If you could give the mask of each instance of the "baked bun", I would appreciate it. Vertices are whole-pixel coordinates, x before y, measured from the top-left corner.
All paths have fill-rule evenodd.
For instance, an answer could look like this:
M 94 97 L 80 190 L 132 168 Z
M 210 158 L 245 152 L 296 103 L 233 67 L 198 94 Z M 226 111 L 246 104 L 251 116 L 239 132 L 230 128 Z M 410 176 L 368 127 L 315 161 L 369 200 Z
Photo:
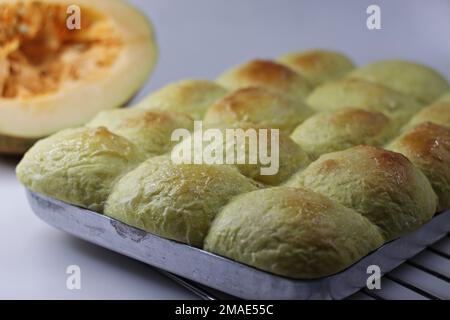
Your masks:
M 343 150 L 359 145 L 369 145 L 380 146 L 384 144 L 392 137 L 393 133 L 392 127 L 390 119 L 380 112 L 353 108 L 343 108 L 343 109 L 319 113 L 306 120 L 299 126 L 294 131 L 291 136 L 294 141 L 314 159 L 317 159 L 320 155 L 331 152 Z
M 436 211 L 437 205 L 437 197 L 425 175 L 401 154 L 369 146 L 358 146 L 346 150 L 323 155 L 300 174 L 296 176 L 287 184 L 293 186 L 302 186 L 327 196 L 345 206 L 353 209 L 363 215 L 379 227 L 387 240 L 395 239 L 406 233 L 414 230 L 430 219 Z
M 204 118 L 204 122 L 207 127 L 214 128 L 239 128 L 243 127 L 274 128 L 289 133 L 299 124 L 312 114 L 312 111 L 304 104 L 292 100 L 273 92 L 260 87 L 252 87 L 238 90 L 218 101 L 209 108 Z
M 349 77 L 362 79 L 381 84 L 385 86 L 403 93 L 412 96 L 422 103 L 427 104 L 431 103 L 449 89 L 449 84 L 443 76 L 434 70 L 423 65 L 411 62 L 398 60 L 391 60 L 387 61 L 380 61 L 373 63 L 361 68 L 357 69 L 350 73 Z
M 418 125 L 411 129 L 401 136 L 388 146 L 388 149 L 401 153 L 405 156 L 426 175 L 430 182 L 439 199 L 439 203 L 438 210 L 443 210 L 450 209 L 450 128 L 437 125 L 433 123 L 427 122 Z
M 104 127 L 94 128 L 67 129 L 36 143 L 27 153 L 17 168 L 17 176 L 26 187 L 34 191 L 63 201 L 99 212 L 103 212 L 103 207 L 112 187 L 119 177 L 138 165 L 142 159 L 135 145 L 123 137 L 113 134 Z
M 96 127 L 102 126 L 106 127 L 111 131 L 128 139 L 140 147 L 147 158 L 153 156 L 160 155 L 170 151 L 174 144 L 171 140 L 171 135 L 175 129 L 183 128 L 189 130 L 193 130 L 193 119 L 189 116 L 183 113 L 156 111 L 148 111 L 135 108 L 130 109 L 124 109 L 104 111 L 98 114 L 87 126 Z
M 241 175 L 235 168 L 228 166 L 190 165 L 175 165 L 168 156 L 160 156 L 148 160 L 122 178 L 115 186 L 105 206 L 105 214 L 122 222 L 161 236 L 196 246 L 201 246 L 212 221 L 221 208 L 234 196 L 238 194 L 255 190 L 256 186 L 251 180 Z
M 308 81 L 300 75 L 288 67 L 269 60 L 253 60 L 224 73 L 217 81 L 228 89 L 235 90 L 250 87 L 261 87 L 289 97 L 296 101 L 303 102 L 312 89 Z
M 450 127 L 450 101 L 448 102 L 442 101 L 438 101 L 425 108 L 420 111 L 410 120 L 406 126 L 406 128 L 411 128 L 421 123 L 427 122 L 431 122 L 443 126 Z
M 316 111 L 327 111 L 338 110 L 344 107 L 351 107 L 382 112 L 392 120 L 394 126 L 398 128 L 409 120 L 414 114 L 420 110 L 422 106 L 414 99 L 410 97 L 381 85 L 362 80 L 354 79 L 347 79 L 336 82 L 331 82 L 316 88 L 308 98 L 307 103 Z
M 306 167 L 310 162 L 308 155 L 286 134 L 279 132 L 278 137 L 268 129 L 261 130 L 250 128 L 239 128 L 240 134 L 240 138 L 234 138 L 234 143 L 228 143 L 227 139 L 215 140 L 211 142 L 204 142 L 201 149 L 194 142 L 194 135 L 173 147 L 173 153 L 177 155 L 182 154 L 186 149 L 191 149 L 191 159 L 196 153 L 202 156 L 202 152 L 208 148 L 211 150 L 218 150 L 222 156 L 219 164 L 226 163 L 226 155 L 233 154 L 234 164 L 242 174 L 256 181 L 266 185 L 277 185 L 283 182 L 293 174 L 301 169 Z M 272 156 L 272 139 L 278 139 L 278 148 L 273 150 L 275 158 L 277 153 L 278 168 L 274 168 L 275 164 L 268 164 L 266 160 L 262 161 L 259 151 L 259 145 L 267 146 L 268 153 L 263 156 Z M 251 149 L 248 137 L 254 136 L 251 134 L 254 133 L 255 140 L 259 143 Z M 269 171 L 264 175 L 263 168 L 269 169 L 269 167 L 277 170 L 276 175 Z M 227 136 L 227 129 L 218 129 L 223 137 Z M 250 164 L 250 160 L 253 156 L 257 162 L 254 164 Z M 263 145 L 260 137 L 264 137 L 266 140 Z M 243 153 L 239 157 L 237 149 Z
M 431 69 L 412 63 L 397 61 L 379 62 L 349 73 L 354 64 L 345 56 L 325 49 L 287 54 L 278 61 L 256 60 L 241 65 L 222 75 L 217 83 L 204 80 L 186 80 L 166 86 L 142 101 L 135 108 L 102 112 L 83 128 L 65 130 L 39 142 L 26 154 L 17 169 L 17 176 L 24 185 L 35 192 L 101 213 L 147 232 L 198 247 L 282 276 L 305 279 L 329 276 L 345 269 L 386 242 L 419 228 L 439 210 L 450 209 L 450 124 L 449 111 L 450 91 L 447 81 Z M 392 151 L 380 149 L 387 144 Z
M 204 80 L 186 80 L 170 84 L 152 94 L 137 105 L 138 108 L 149 110 L 157 110 L 181 112 L 189 115 L 196 120 L 201 120 L 208 107 L 216 101 L 227 95 L 228 91 L 220 85 L 210 81 Z
M 363 216 L 321 195 L 305 189 L 284 187 L 278 187 L 256 191 L 239 196 L 227 205 L 215 219 L 205 240 L 205 250 L 215 253 L 278 275 L 301 279 L 310 279 L 331 275 L 343 270 L 372 251 L 381 246 L 384 240 L 378 229 Z
M 450 102 L 450 92 L 447 93 L 441 96 L 438 100 L 438 102 Z
M 353 62 L 343 54 L 336 52 L 324 50 L 312 50 L 308 51 L 303 51 L 291 53 L 281 56 L 278 60 L 282 63 L 290 67 L 309 81 L 313 86 L 317 86 L 329 81 L 338 80 L 344 76 L 354 68 Z

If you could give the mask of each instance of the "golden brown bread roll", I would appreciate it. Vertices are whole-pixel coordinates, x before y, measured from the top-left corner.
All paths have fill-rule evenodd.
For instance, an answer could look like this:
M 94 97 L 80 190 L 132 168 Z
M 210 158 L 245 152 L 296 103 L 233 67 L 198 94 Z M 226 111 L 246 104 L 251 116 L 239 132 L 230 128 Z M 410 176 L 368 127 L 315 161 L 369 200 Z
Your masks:
M 362 80 L 354 79 L 346 79 L 336 82 L 331 82 L 316 88 L 308 98 L 307 103 L 316 111 L 327 111 L 338 110 L 345 107 L 352 107 L 381 112 L 388 116 L 393 121 L 393 125 L 398 128 L 407 122 L 415 113 L 419 111 L 422 107 L 415 99 L 381 85 Z
M 196 120 L 201 120 L 209 106 L 226 95 L 228 91 L 220 85 L 210 81 L 204 80 L 185 80 L 168 85 L 153 93 L 137 105 L 138 108 L 149 110 L 158 110 L 179 112 L 188 114 Z
M 349 77 L 362 79 L 381 84 L 385 86 L 414 97 L 423 104 L 428 104 L 434 101 L 446 91 L 449 90 L 449 83 L 443 76 L 434 70 L 423 65 L 412 62 L 399 60 L 388 60 L 386 61 L 377 61 L 361 68 L 355 70 L 349 74 Z
M 414 127 L 405 133 L 388 146 L 388 149 L 401 153 L 405 156 L 426 175 L 439 198 L 439 203 L 438 210 L 445 210 L 450 208 L 450 128 L 437 125 L 429 122 L 425 122 Z
M 114 184 L 118 178 L 139 164 L 143 159 L 139 153 L 136 146 L 123 137 L 114 134 L 103 127 L 98 128 L 84 128 L 64 130 L 35 144 L 27 153 L 17 168 L 17 176 L 26 187 L 36 192 L 76 205 L 91 209 L 101 213 L 105 202 Z
M 302 186 L 324 195 L 349 208 L 353 209 L 363 215 L 380 228 L 387 240 L 392 240 L 406 233 L 414 230 L 429 220 L 435 214 L 437 206 L 437 197 L 425 175 L 404 156 L 397 153 L 370 146 L 358 146 L 346 150 L 323 155 L 300 174 L 295 176 L 287 184 L 291 186 Z
M 378 229 L 363 216 L 321 195 L 306 189 L 283 187 L 264 189 L 241 195 L 231 201 L 215 219 L 205 240 L 204 249 L 278 275 L 302 279 L 308 279 L 328 276 L 343 270 L 372 251 L 381 246 L 384 240 Z
M 214 128 L 236 128 L 245 127 L 274 128 L 289 133 L 299 124 L 313 113 L 305 104 L 294 101 L 283 96 L 259 87 L 239 89 L 218 101 L 209 108 L 204 118 L 204 122 L 207 127 Z
M 102 126 L 106 127 L 111 131 L 126 138 L 137 145 L 143 152 L 147 158 L 149 157 L 163 154 L 171 150 L 175 143 L 171 141 L 172 132 L 177 129 L 184 128 L 189 130 L 193 130 L 193 119 L 189 116 L 183 113 L 158 111 L 148 111 L 135 108 L 130 109 L 125 109 L 105 111 L 98 114 L 88 125 L 90 127 L 97 127 Z
M 293 131 L 291 138 L 304 150 L 310 155 L 312 159 L 317 159 L 320 155 L 331 152 L 343 150 L 359 145 L 369 145 L 380 146 L 386 143 L 393 135 L 393 130 L 391 122 L 388 117 L 379 112 L 353 108 L 341 108 L 343 109 L 319 113 L 306 120 Z
M 427 122 L 431 122 L 443 126 L 450 127 L 450 101 L 448 102 L 442 101 L 438 101 L 425 108 L 421 110 L 411 118 L 411 119 L 407 124 L 405 129 L 411 128 L 421 123 Z
M 354 68 L 354 64 L 349 58 L 342 54 L 337 52 L 326 50 L 311 50 L 307 51 L 303 51 L 290 53 L 282 56 L 278 59 L 280 62 L 290 67 L 304 77 L 315 87 L 326 82 L 337 80 L 344 76 Z
M 217 81 L 229 90 L 235 90 L 250 87 L 261 87 L 273 91 L 291 98 L 296 101 L 303 102 L 304 100 L 311 91 L 311 87 L 307 80 L 297 73 L 288 67 L 269 60 L 253 60 L 224 73 Z
M 279 167 L 276 174 L 264 175 L 260 172 L 262 167 L 266 168 L 269 166 L 261 164 L 260 158 L 258 164 L 254 165 L 250 164 L 240 164 L 236 165 L 240 172 L 244 175 L 264 184 L 273 186 L 278 185 L 286 180 L 296 172 L 307 167 L 311 162 L 309 157 L 306 152 L 301 149 L 290 137 L 282 132 L 280 131 L 278 145 L 278 161 Z M 272 135 L 268 132 L 266 136 L 268 143 L 267 148 L 271 153 L 272 145 L 271 139 Z M 244 149 L 249 151 L 248 142 L 245 146 L 246 149 Z M 249 157 L 249 152 L 247 151 L 246 156 L 247 160 Z M 243 148 L 244 146 L 240 144 L 239 148 Z
M 178 155 L 182 154 L 186 150 L 191 149 L 191 159 L 194 159 L 196 152 L 201 156 L 205 149 L 214 150 L 220 150 L 221 158 L 220 164 L 226 163 L 226 158 L 228 154 L 234 154 L 233 163 L 242 174 L 266 185 L 277 185 L 283 182 L 293 174 L 301 169 L 306 167 L 310 162 L 308 155 L 286 134 L 280 132 L 277 138 L 269 129 L 239 128 L 235 135 L 233 135 L 234 143 L 230 143 L 227 138 L 213 141 L 203 141 L 203 144 L 197 145 L 194 142 L 195 137 L 193 135 L 174 147 L 172 153 Z M 262 172 L 262 168 L 277 170 L 274 175 L 271 171 L 267 174 Z M 257 145 L 250 147 L 249 139 L 254 136 Z M 219 129 L 222 137 L 227 137 L 227 129 Z M 250 163 L 251 156 L 258 161 L 256 164 Z M 272 149 L 272 138 L 274 138 L 277 147 Z M 266 146 L 265 151 L 261 153 L 260 148 L 262 145 Z M 261 155 L 268 159 L 261 161 Z M 262 144 L 261 137 L 267 140 Z M 277 163 L 264 163 L 269 160 Z M 242 151 L 241 156 L 239 156 L 237 150 Z
M 122 222 L 161 236 L 196 246 L 201 246 L 212 221 L 222 206 L 226 204 L 233 196 L 256 189 L 255 184 L 249 179 L 241 175 L 235 168 L 228 166 L 190 165 L 175 165 L 167 155 L 151 158 L 123 177 L 115 186 L 105 206 L 105 214 Z

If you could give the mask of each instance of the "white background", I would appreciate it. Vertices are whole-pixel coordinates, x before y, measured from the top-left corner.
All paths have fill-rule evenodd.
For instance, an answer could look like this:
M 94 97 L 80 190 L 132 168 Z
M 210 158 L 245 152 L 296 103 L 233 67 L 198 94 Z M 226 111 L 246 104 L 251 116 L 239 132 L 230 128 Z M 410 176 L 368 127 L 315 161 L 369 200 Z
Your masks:
M 147 86 L 142 90 L 137 99 L 142 98 L 145 94 L 170 82 L 186 78 L 214 78 L 227 68 L 253 58 L 271 58 L 292 50 L 320 47 L 340 50 L 347 53 L 359 64 L 385 58 L 397 58 L 415 60 L 437 68 L 450 79 L 450 0 L 335 1 L 223 0 L 132 0 L 151 17 L 155 26 L 160 47 L 160 57 L 157 69 Z M 43 299 L 48 298 L 67 299 L 90 298 L 105 299 L 111 298 L 150 299 L 183 299 L 196 298 L 192 294 L 165 278 L 148 266 L 71 237 L 44 224 L 36 218 L 28 207 L 22 187 L 16 181 L 14 171 L 17 160 L 0 156 L 0 298 Z M 82 272 L 82 291 L 70 291 L 66 289 L 66 267 L 73 264 L 80 265 Z M 366 9 L 371 3 L 380 5 L 382 12 L 382 30 L 370 31 L 366 28 Z

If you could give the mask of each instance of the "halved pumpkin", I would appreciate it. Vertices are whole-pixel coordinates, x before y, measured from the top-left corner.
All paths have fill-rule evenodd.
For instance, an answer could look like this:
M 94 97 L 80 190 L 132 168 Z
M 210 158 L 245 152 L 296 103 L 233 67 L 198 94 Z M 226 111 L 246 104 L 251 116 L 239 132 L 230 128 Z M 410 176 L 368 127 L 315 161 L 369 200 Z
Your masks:
M 116 0 L 0 0 L 0 152 L 15 153 L 24 153 L 33 141 L 67 127 L 82 125 L 91 119 L 101 110 L 119 107 L 129 100 L 145 82 L 152 70 L 156 61 L 157 51 L 152 26 L 145 16 L 125 1 Z M 74 9 L 79 9 L 80 25 L 81 29 L 75 29 L 78 15 Z

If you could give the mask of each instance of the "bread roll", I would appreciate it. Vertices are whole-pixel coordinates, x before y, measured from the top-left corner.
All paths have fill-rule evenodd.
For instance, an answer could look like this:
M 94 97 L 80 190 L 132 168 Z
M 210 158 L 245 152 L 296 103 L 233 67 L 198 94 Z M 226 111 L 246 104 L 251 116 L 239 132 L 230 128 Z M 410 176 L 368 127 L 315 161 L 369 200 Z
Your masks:
M 373 63 L 361 68 L 357 69 L 350 73 L 349 77 L 362 79 L 381 84 L 415 98 L 423 104 L 428 104 L 434 101 L 446 91 L 449 90 L 449 83 L 443 76 L 434 70 L 423 65 L 411 62 L 398 60 L 389 60 L 387 61 L 380 61 Z
M 405 156 L 426 175 L 439 198 L 439 202 L 438 211 L 450 209 L 450 128 L 437 125 L 437 124 L 427 122 L 418 125 L 414 127 L 401 136 L 388 146 L 388 149 L 401 153 Z
M 205 80 L 185 80 L 171 84 L 170 84 L 149 96 L 136 106 L 139 108 L 150 110 L 157 110 L 181 112 L 189 115 L 196 120 L 200 120 L 202 119 L 207 108 L 215 102 L 225 96 L 228 92 L 225 88 L 213 82 Z
M 343 109 L 319 113 L 308 119 L 295 129 L 290 137 L 304 150 L 310 155 L 312 159 L 316 159 L 323 154 L 347 149 L 351 147 L 364 144 L 369 145 L 380 146 L 387 142 L 392 136 L 393 132 L 391 122 L 388 117 L 379 112 L 353 108 L 343 108 Z
M 204 249 L 272 273 L 293 278 L 308 279 L 331 275 L 343 270 L 383 244 L 384 240 L 378 229 L 361 215 L 321 195 L 305 189 L 284 187 L 278 187 L 256 191 L 239 196 L 226 206 L 215 219 L 205 240 Z
M 438 101 L 423 109 L 416 114 L 407 124 L 405 129 L 411 128 L 421 123 L 427 122 L 431 122 L 443 126 L 450 127 L 450 102 L 444 102 Z
M 425 175 L 401 154 L 369 146 L 358 146 L 346 150 L 323 155 L 300 174 L 296 176 L 287 184 L 293 186 L 302 186 L 322 194 L 362 214 L 380 228 L 388 241 L 399 237 L 404 234 L 414 230 L 432 218 L 437 209 L 437 197 Z
M 345 107 L 352 107 L 381 112 L 391 118 L 394 126 L 398 128 L 405 123 L 417 112 L 423 107 L 412 98 L 403 94 L 380 85 L 362 80 L 352 79 L 347 79 L 341 81 L 328 83 L 316 88 L 308 98 L 307 103 L 316 111 L 327 111 L 338 110 Z
M 259 87 L 239 89 L 215 103 L 206 113 L 204 120 L 206 126 L 212 128 L 239 128 L 243 127 L 274 128 L 279 129 L 289 134 L 299 124 L 313 113 L 305 104 L 296 103 L 292 100 L 275 93 Z
M 112 187 L 119 177 L 138 165 L 142 159 L 135 145 L 124 138 L 113 134 L 104 127 L 94 128 L 67 129 L 37 143 L 25 156 L 17 168 L 17 176 L 26 187 L 34 191 L 63 201 L 99 212 L 103 212 L 103 207 Z
M 354 68 L 354 64 L 349 58 L 342 54 L 337 52 L 325 50 L 312 50 L 308 51 L 303 51 L 291 53 L 281 56 L 278 60 L 282 63 L 290 67 L 304 77 L 315 87 L 329 81 L 338 80 L 344 76 Z
M 296 101 L 303 102 L 304 100 L 311 91 L 311 87 L 307 80 L 297 73 L 288 67 L 269 60 L 254 60 L 237 67 L 223 74 L 217 81 L 228 89 L 235 90 L 250 87 L 261 87 L 289 97 Z
M 212 221 L 222 206 L 226 204 L 233 196 L 257 189 L 252 181 L 241 175 L 235 168 L 227 166 L 187 165 L 174 165 L 169 156 L 160 156 L 148 160 L 122 178 L 116 185 L 105 206 L 105 214 L 122 222 L 161 236 L 196 246 L 201 246 Z
M 193 119 L 189 116 L 183 113 L 158 111 L 148 111 L 135 108 L 130 109 L 124 109 L 104 111 L 97 115 L 87 126 L 96 127 L 102 126 L 106 127 L 111 131 L 128 139 L 140 147 L 147 158 L 149 157 L 163 154 L 171 150 L 175 143 L 171 141 L 171 136 L 174 130 L 182 128 L 193 130 Z
M 190 147 L 191 153 L 191 158 L 193 158 L 195 153 L 201 154 L 207 147 L 211 150 L 220 150 L 222 155 L 221 159 L 221 163 L 226 163 L 226 155 L 233 154 L 234 164 L 242 174 L 263 184 L 268 185 L 277 185 L 283 182 L 293 174 L 301 169 L 306 167 L 310 162 L 308 155 L 286 134 L 280 132 L 278 138 L 278 148 L 272 149 L 272 138 L 277 136 L 271 134 L 270 129 L 261 130 L 250 128 L 239 128 L 242 139 L 233 138 L 235 143 L 230 143 L 225 139 L 204 142 L 201 149 L 197 148 L 194 142 L 194 135 L 175 146 L 173 150 L 174 154 L 179 154 Z M 263 174 L 261 169 L 270 167 L 275 164 L 268 164 L 261 161 L 260 146 L 267 146 L 264 149 L 264 157 L 272 157 L 272 151 L 274 152 L 273 157 L 277 157 L 278 170 L 276 174 Z M 258 144 L 251 149 L 248 136 L 253 138 L 252 132 Z M 227 137 L 227 130 L 220 128 L 221 136 Z M 242 163 L 238 162 L 238 149 L 242 152 L 243 157 L 239 157 Z M 249 160 L 253 157 L 258 160 L 256 164 L 251 164 Z M 267 141 L 263 144 L 260 137 L 264 137 Z
M 450 92 L 447 92 L 447 93 L 441 96 L 438 100 L 438 102 L 450 102 Z
M 381 61 L 356 70 L 351 60 L 339 53 L 322 49 L 287 54 L 275 61 L 253 60 L 222 74 L 217 83 L 205 80 L 187 80 L 168 85 L 143 100 L 136 108 L 102 112 L 83 128 L 65 130 L 39 142 L 27 153 L 17 168 L 17 176 L 24 185 L 33 191 L 98 212 L 150 233 L 201 248 L 272 273 L 297 279 L 311 279 L 328 276 L 344 270 L 386 242 L 415 230 L 431 219 L 438 210 L 450 209 L 450 89 L 447 80 L 430 68 L 404 61 Z M 176 164 L 186 157 L 175 158 L 178 150 L 202 152 L 202 159 L 189 151 L 191 164 Z M 244 132 L 244 140 L 238 140 L 238 145 L 230 144 L 227 128 Z M 279 140 L 271 140 L 276 133 L 270 129 L 280 129 Z M 245 159 L 234 156 L 227 162 L 232 149 Z M 258 140 L 251 146 L 249 135 Z M 218 152 L 221 159 L 210 162 Z

